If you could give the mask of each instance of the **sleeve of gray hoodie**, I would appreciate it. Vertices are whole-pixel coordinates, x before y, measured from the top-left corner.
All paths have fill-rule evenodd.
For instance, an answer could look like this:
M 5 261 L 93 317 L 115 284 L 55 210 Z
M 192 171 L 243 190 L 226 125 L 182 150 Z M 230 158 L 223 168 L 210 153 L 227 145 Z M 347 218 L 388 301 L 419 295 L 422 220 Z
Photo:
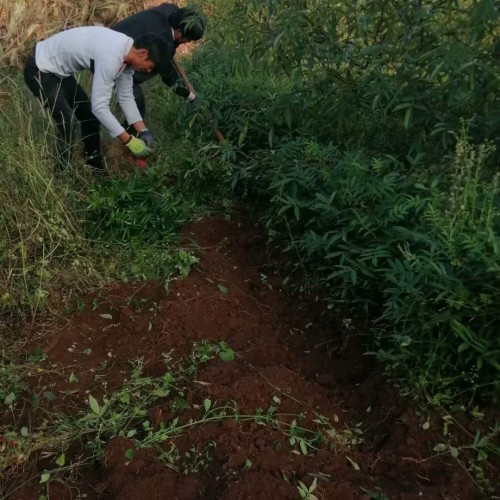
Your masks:
M 133 124 L 143 119 L 137 107 L 133 93 L 133 77 L 134 71 L 130 68 L 126 68 L 119 76 L 116 80 L 116 87 L 117 99 L 128 123 Z
M 101 64 L 96 64 L 93 80 L 91 97 L 92 111 L 95 116 L 108 131 L 112 137 L 117 137 L 125 130 L 110 110 L 110 102 L 114 86 L 117 85 L 117 96 L 126 118 L 129 123 L 134 123 L 143 120 L 138 110 L 133 97 L 132 82 L 132 77 L 133 71 L 127 68 L 116 78 L 117 71 L 111 65 Z

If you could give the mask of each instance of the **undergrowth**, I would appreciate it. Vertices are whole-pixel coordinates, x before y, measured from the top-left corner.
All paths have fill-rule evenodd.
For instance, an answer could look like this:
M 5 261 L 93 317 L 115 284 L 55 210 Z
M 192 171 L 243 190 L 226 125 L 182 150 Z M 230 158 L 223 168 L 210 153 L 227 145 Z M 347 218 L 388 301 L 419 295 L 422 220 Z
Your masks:
M 211 40 L 195 53 L 188 69 L 194 83 L 208 99 L 193 119 L 177 112 L 178 124 L 192 137 L 209 136 L 211 122 L 223 128 L 228 143 L 218 147 L 220 157 L 229 151 L 223 174 L 217 180 L 262 223 L 271 244 L 285 253 L 289 276 L 300 277 L 300 289 L 322 294 L 326 307 L 371 320 L 374 334 L 370 349 L 412 396 L 423 397 L 434 406 L 447 406 L 462 398 L 472 408 L 477 400 L 498 402 L 500 387 L 498 317 L 500 208 L 497 140 L 499 123 L 491 106 L 492 90 L 499 77 L 494 42 L 498 34 L 498 10 L 487 2 L 455 8 L 451 5 L 429 6 L 377 1 L 362 5 L 311 0 L 296 3 L 261 0 L 249 4 L 237 3 L 232 9 L 223 2 L 215 2 L 215 17 L 231 11 L 224 25 L 213 23 Z M 210 188 L 214 161 L 208 166 L 200 162 L 196 174 Z

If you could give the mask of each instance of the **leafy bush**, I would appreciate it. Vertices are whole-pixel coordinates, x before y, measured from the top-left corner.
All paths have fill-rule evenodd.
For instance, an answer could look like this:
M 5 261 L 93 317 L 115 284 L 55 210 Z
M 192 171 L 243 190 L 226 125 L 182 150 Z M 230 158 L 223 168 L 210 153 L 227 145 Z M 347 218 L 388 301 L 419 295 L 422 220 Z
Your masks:
M 498 32 L 498 11 L 491 1 L 430 4 L 385 1 L 353 2 L 259 0 L 236 3 L 231 9 L 224 2 L 214 2 L 227 22 L 213 26 L 212 39 L 192 58 L 190 74 L 209 99 L 210 114 L 233 145 L 231 186 L 235 195 L 256 211 L 273 242 L 280 245 L 294 267 L 307 266 L 310 286 L 323 287 L 330 307 L 354 308 L 373 320 L 378 356 L 436 404 L 448 403 L 456 394 L 471 390 L 473 395 L 498 398 L 500 390 L 498 325 L 499 267 L 499 198 L 496 150 L 486 140 L 497 140 L 500 133 L 494 87 L 499 79 L 493 44 Z M 191 131 L 207 123 L 205 115 L 190 121 Z

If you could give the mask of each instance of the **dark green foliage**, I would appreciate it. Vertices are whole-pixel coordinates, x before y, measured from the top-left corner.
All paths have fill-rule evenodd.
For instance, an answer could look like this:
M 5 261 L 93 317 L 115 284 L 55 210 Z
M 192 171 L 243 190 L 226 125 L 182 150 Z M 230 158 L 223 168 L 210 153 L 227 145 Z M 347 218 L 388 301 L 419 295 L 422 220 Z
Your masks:
M 498 34 L 498 13 L 493 2 L 406 2 L 379 0 L 334 3 L 322 0 L 236 2 L 232 9 L 218 1 L 225 22 L 215 24 L 210 44 L 194 54 L 190 74 L 209 99 L 210 115 L 223 130 L 235 150 L 230 165 L 232 191 L 256 212 L 267 228 L 270 240 L 283 249 L 292 268 L 306 268 L 310 286 L 324 289 L 329 307 L 351 308 L 373 320 L 375 336 L 374 350 L 388 365 L 436 404 L 446 403 L 459 393 L 499 398 L 500 342 L 498 335 L 500 296 L 500 209 L 497 167 L 498 153 L 487 143 L 500 137 L 498 86 L 499 71 L 493 44 Z M 208 125 L 207 116 L 200 113 L 188 125 L 198 132 Z
M 468 2 L 419 2 L 376 0 L 331 3 L 324 0 L 310 0 L 295 3 L 261 0 L 250 3 L 238 3 L 235 9 L 234 35 L 250 55 L 274 75 L 286 73 L 299 87 L 304 104 L 299 110 L 301 121 L 297 123 L 321 139 L 373 147 L 417 163 L 446 153 L 452 138 L 450 134 L 459 129 L 463 118 L 471 123 L 470 134 L 481 141 L 488 138 L 497 140 L 499 134 L 498 67 L 493 48 L 494 32 L 498 25 L 498 13 L 492 1 Z M 288 106 L 282 106 L 280 115 L 285 116 L 290 113 Z

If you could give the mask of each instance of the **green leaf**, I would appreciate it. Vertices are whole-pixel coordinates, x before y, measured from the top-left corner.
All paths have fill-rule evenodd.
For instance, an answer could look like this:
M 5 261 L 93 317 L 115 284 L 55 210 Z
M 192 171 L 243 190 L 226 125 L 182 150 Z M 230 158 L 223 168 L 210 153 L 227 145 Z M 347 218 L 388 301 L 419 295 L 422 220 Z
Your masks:
M 212 404 L 210 399 L 204 399 L 203 405 L 204 405 L 205 412 L 208 412 L 210 409 Z
M 9 405 L 13 403 L 16 399 L 16 394 L 12 392 L 5 397 L 4 402 L 5 405 Z
M 227 347 L 228 348 L 222 349 L 219 353 L 220 359 L 224 362 L 229 362 L 234 360 L 234 352 L 231 348 Z
M 189 409 L 190 407 L 189 403 L 183 398 L 179 396 L 176 396 L 174 400 L 173 405 L 175 409 L 180 410 Z
M 441 61 L 436 67 L 433 71 L 429 77 L 430 82 L 431 81 L 434 80 L 435 77 L 443 65 L 445 61 Z
M 63 467 L 65 464 L 65 454 L 64 452 L 60 454 L 56 460 L 56 462 L 55 463 L 61 467 Z
M 308 451 L 306 443 L 302 440 L 299 441 L 299 446 L 304 456 L 308 454 Z
M 49 391 L 44 391 L 43 396 L 44 394 L 45 399 L 50 402 L 54 401 L 56 399 L 56 395 L 53 392 Z
M 443 443 L 439 443 L 434 446 L 433 450 L 438 452 L 441 453 L 447 450 L 449 446 Z
M 128 460 L 132 460 L 134 456 L 134 450 L 132 449 L 127 449 L 125 453 L 125 458 Z
M 229 293 L 228 287 L 227 289 L 224 285 L 221 284 L 218 284 L 217 286 L 220 292 L 226 295 Z
M 22 427 L 20 431 L 21 436 L 23 437 L 27 437 L 29 435 L 29 431 L 27 427 Z
M 269 145 L 272 149 L 273 146 L 274 136 L 274 127 L 271 127 L 268 134 L 268 141 Z
M 300 209 L 296 204 L 294 207 L 294 214 L 296 218 L 297 221 L 300 220 Z
M 90 407 L 92 410 L 96 415 L 100 415 L 100 408 L 99 404 L 95 398 L 91 395 L 89 395 L 89 399 L 88 397 Z
M 412 116 L 413 108 L 411 107 L 409 107 L 406 111 L 404 119 L 404 128 L 407 129 L 409 128 L 410 121 Z
M 241 146 L 246 137 L 248 130 L 248 121 L 247 121 L 244 127 L 239 136 L 238 141 L 238 146 Z
M 51 476 L 51 473 L 49 472 L 45 472 L 41 474 L 40 480 L 40 484 L 47 483 L 49 480 Z

